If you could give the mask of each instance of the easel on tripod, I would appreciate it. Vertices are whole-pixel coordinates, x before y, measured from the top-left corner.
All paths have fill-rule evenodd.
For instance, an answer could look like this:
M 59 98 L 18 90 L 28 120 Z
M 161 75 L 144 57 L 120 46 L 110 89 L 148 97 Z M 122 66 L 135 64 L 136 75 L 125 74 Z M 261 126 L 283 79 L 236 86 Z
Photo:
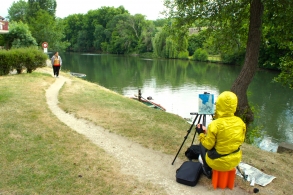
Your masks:
M 205 127 L 206 125 L 206 114 L 190 113 L 190 115 L 196 115 L 189 129 L 188 131 L 187 129 L 187 133 L 185 137 L 184 136 L 184 140 L 179 149 L 172 163 L 172 165 L 173 165 L 185 142 L 187 138 L 195 124 L 201 124 L 200 123 L 202 119 L 202 121 L 201 125 L 202 123 Z M 192 140 L 191 146 L 193 144 L 196 134 L 196 130 L 195 132 Z M 210 116 L 213 117 L 213 115 Z M 196 122 L 197 120 L 197 123 Z

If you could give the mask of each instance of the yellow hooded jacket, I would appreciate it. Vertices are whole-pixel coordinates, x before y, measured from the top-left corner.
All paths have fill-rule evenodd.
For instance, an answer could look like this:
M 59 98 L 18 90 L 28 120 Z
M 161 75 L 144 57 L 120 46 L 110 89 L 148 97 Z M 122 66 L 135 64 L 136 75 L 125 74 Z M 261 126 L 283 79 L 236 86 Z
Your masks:
M 234 115 L 236 110 L 238 101 L 237 96 L 233 92 L 225 91 L 218 96 L 216 103 L 215 116 L 215 120 L 209 124 L 207 134 L 201 133 L 199 139 L 203 146 L 208 150 L 210 150 L 215 147 L 216 151 L 220 154 L 229 154 L 229 155 L 215 159 L 210 159 L 206 153 L 206 161 L 209 166 L 214 170 L 223 171 L 228 171 L 232 169 L 237 166 L 240 162 L 242 157 L 242 151 L 240 150 L 235 153 L 231 153 L 238 149 L 243 143 L 245 138 L 246 126 L 242 119 Z

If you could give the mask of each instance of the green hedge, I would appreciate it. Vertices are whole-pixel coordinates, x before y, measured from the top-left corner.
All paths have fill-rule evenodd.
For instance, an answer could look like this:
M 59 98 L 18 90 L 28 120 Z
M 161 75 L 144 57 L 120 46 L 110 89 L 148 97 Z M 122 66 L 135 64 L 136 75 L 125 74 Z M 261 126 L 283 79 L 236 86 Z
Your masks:
M 8 58 L 9 60 L 10 53 L 8 51 L 4 50 L 0 50 L 0 77 L 1 75 L 5 75 L 9 74 L 9 73 L 11 69 L 11 68 Z
M 18 49 L 4 50 L 0 50 L 0 76 L 9 74 L 9 72 L 16 69 L 18 74 L 22 73 L 24 69 L 26 69 L 28 74 L 29 73 L 30 73 L 37 68 L 46 66 L 46 61 L 49 57 L 41 50 L 39 50 L 35 48 L 16 48 Z

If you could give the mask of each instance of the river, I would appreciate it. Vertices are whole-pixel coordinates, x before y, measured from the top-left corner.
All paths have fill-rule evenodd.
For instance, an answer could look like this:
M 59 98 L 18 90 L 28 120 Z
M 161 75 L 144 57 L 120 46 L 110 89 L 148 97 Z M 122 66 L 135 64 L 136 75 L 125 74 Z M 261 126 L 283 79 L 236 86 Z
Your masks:
M 189 113 L 198 111 L 198 95 L 206 92 L 214 94 L 215 100 L 222 91 L 229 90 L 240 71 L 241 67 L 230 66 L 211 63 L 205 63 L 183 60 L 149 59 L 144 59 L 136 57 L 127 57 L 115 55 L 92 54 L 86 53 L 61 53 L 63 64 L 62 70 L 86 74 L 87 75 L 84 79 L 98 84 L 125 96 L 133 96 L 140 89 L 144 98 L 151 96 L 154 102 L 162 105 L 169 112 L 192 120 L 194 116 Z M 262 134 L 262 139 L 255 139 L 255 144 L 266 150 L 275 152 L 279 143 L 284 142 L 293 143 L 293 105 L 292 103 L 293 91 L 277 83 L 271 81 L 279 73 L 272 71 L 259 70 L 256 74 L 248 90 L 248 98 L 251 105 L 256 111 L 255 122 L 251 125 Z M 207 119 L 207 123 L 211 122 Z

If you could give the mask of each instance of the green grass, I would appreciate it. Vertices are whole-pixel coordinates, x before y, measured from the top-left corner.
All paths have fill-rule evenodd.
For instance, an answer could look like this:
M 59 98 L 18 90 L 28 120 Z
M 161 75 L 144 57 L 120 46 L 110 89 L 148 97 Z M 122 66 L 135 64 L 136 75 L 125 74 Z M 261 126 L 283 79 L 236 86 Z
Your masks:
M 1 176 L 0 183 L 0 194 L 135 194 L 138 192 L 146 193 L 153 192 L 159 192 L 160 188 L 150 185 L 146 185 L 142 184 L 132 177 L 121 174 L 119 166 L 116 161 L 102 150 L 82 136 L 68 128 L 55 117 L 47 107 L 45 96 L 45 90 L 54 82 L 54 78 L 47 74 L 35 73 L 0 77 L 0 131 L 1 135 L 0 150 L 0 160 L 1 164 L 0 169 Z
M 30 74 L 24 74 L 0 77 L 0 131 L 1 135 L 0 148 L 0 171 L 1 175 L 0 184 L 0 194 L 162 194 L 160 187 L 137 181 L 134 177 L 122 174 L 116 161 L 104 151 L 89 141 L 83 136 L 70 129 L 58 120 L 47 107 L 45 96 L 45 90 L 56 80 L 52 76 L 44 73 L 34 72 Z M 96 84 L 91 83 L 70 76 L 72 83 L 67 83 L 63 86 L 58 97 L 60 102 L 59 106 L 67 112 L 74 114 L 77 118 L 85 118 L 105 128 L 114 133 L 122 135 L 148 148 L 152 148 L 167 154 L 176 154 L 190 126 L 185 120 L 176 115 L 150 108 L 140 103 L 106 89 Z M 281 154 L 266 152 L 247 144 L 243 144 L 243 161 L 261 170 L 266 173 L 278 177 L 266 187 L 260 189 L 260 194 L 290 194 L 293 190 L 292 184 L 293 178 L 291 166 L 293 158 L 291 154 Z M 248 183 L 237 177 L 235 185 L 251 193 L 254 187 L 250 187 Z M 193 135 L 193 130 L 177 158 L 185 159 L 184 152 L 191 142 Z M 211 181 L 202 176 L 201 180 L 207 188 L 211 188 Z
M 65 84 L 59 97 L 61 103 L 60 107 L 68 112 L 73 113 L 79 118 L 85 118 L 98 124 L 111 131 L 129 138 L 143 145 L 143 146 L 157 150 L 164 151 L 169 154 L 174 154 L 178 148 L 170 147 L 177 144 L 181 141 L 189 127 L 189 124 L 182 118 L 176 115 L 164 112 L 160 110 L 152 109 L 138 102 L 108 90 L 95 84 L 78 79 L 74 79 L 71 85 Z

